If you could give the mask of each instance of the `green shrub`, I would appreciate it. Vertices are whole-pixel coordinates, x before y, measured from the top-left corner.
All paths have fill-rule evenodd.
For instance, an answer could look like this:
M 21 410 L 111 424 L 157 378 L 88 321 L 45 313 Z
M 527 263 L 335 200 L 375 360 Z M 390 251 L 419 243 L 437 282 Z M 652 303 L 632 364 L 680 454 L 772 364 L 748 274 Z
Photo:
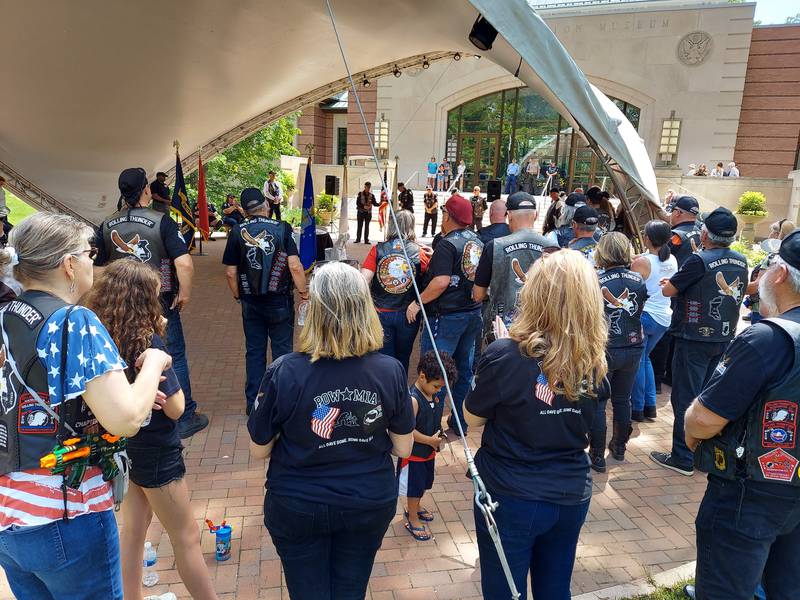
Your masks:
M 283 219 L 293 227 L 300 227 L 302 223 L 302 208 L 290 208 L 282 210 L 282 215 Z M 322 221 L 319 217 L 315 215 L 315 221 L 317 225 L 323 225 Z
M 746 242 L 740 241 L 736 241 L 729 247 L 733 250 L 743 255 L 747 260 L 749 267 L 753 268 L 762 262 L 766 258 L 767 253 L 757 245 L 752 245 Z
M 739 197 L 739 204 L 735 212 L 736 214 L 758 216 L 767 216 L 768 214 L 766 207 L 766 199 L 764 194 L 760 192 L 746 191 Z
M 337 209 L 336 208 L 338 197 L 324 193 L 321 193 L 316 196 L 315 205 L 316 211 L 333 212 Z
M 291 172 L 284 170 L 279 170 L 277 177 L 283 189 L 284 193 L 284 197 L 288 198 L 294 193 L 296 186 L 295 175 Z

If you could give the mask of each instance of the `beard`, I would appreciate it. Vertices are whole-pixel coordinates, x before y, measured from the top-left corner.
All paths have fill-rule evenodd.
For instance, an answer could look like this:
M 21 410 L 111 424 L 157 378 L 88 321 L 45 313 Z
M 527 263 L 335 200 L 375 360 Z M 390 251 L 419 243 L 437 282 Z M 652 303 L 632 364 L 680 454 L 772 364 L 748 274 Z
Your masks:
M 778 312 L 777 303 L 773 287 L 767 283 L 768 274 L 766 272 L 761 278 L 758 285 L 759 301 L 759 312 L 765 317 L 771 317 L 778 316 Z

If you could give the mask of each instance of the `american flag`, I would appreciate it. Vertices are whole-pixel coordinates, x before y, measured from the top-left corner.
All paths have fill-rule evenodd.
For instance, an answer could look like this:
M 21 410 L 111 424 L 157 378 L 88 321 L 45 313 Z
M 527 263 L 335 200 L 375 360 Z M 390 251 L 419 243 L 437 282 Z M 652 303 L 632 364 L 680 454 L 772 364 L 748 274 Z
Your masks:
M 314 433 L 325 439 L 331 439 L 336 419 L 342 410 L 323 405 L 316 408 L 312 414 L 311 423 L 311 428 Z
M 550 388 L 544 374 L 540 372 L 536 380 L 535 395 L 538 399 L 549 405 L 552 405 L 555 395 Z

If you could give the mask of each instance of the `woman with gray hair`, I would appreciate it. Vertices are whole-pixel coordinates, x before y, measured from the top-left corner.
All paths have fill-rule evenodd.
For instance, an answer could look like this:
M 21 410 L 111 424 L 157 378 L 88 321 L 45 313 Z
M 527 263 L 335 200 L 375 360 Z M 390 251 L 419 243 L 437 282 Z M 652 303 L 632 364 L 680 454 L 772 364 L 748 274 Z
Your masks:
M 299 341 L 300 351 L 282 356 L 267 368 L 248 426 L 252 441 L 251 455 L 258 458 L 270 457 L 263 519 L 281 559 L 290 595 L 293 600 L 363 599 L 377 550 L 396 511 L 397 491 L 392 455 L 406 458 L 411 452 L 415 419 L 407 386 L 407 375 L 397 360 L 379 353 L 383 335 L 365 280 L 356 269 L 337 261 L 318 268 L 310 281 L 308 312 Z
M 156 396 L 161 375 L 172 363 L 166 352 L 148 348 L 136 360 L 137 378 L 130 385 L 124 373 L 126 365 L 107 331 L 92 311 L 74 304 L 92 287 L 95 249 L 90 246 L 93 230 L 68 215 L 38 213 L 22 221 L 11 233 L 8 247 L 0 251 L 0 271 L 11 265 L 14 278 L 22 284 L 23 292 L 0 312 L 0 403 L 3 409 L 0 426 L 0 561 L 15 596 L 23 600 L 46 600 L 68 596 L 77 599 L 123 599 L 117 526 L 111 509 L 121 500 L 111 486 L 109 464 L 92 456 L 80 457 L 81 448 L 93 444 L 114 451 L 115 436 L 133 436 L 154 408 L 160 408 L 165 398 Z M 67 438 L 77 438 L 75 465 L 62 470 L 64 457 L 51 452 Z M 105 439 L 96 434 L 102 429 L 112 435 Z
M 409 322 L 406 317 L 406 310 L 416 297 L 411 276 L 418 278 L 427 267 L 429 256 L 424 248 L 416 243 L 414 228 L 414 215 L 406 210 L 395 213 L 397 228 L 393 218 L 388 219 L 385 241 L 377 244 L 371 249 L 362 265 L 361 273 L 370 286 L 370 290 L 384 334 L 383 347 L 382 352 L 399 360 L 407 372 L 410 357 L 419 327 L 419 318 Z M 403 251 L 403 247 L 412 263 L 409 265 Z

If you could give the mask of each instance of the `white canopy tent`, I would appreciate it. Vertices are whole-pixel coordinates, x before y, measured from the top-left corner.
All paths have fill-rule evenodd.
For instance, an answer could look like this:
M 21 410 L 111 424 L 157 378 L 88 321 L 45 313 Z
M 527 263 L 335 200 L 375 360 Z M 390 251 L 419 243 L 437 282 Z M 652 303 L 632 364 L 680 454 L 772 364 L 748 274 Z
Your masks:
M 347 88 L 348 83 L 324 0 L 232 0 L 177 0 L 173 2 L 109 0 L 0 0 L 6 26 L 1 40 L 3 93 L 0 98 L 0 168 L 11 190 L 40 208 L 70 212 L 96 224 L 117 206 L 117 176 L 124 167 L 143 166 L 151 174 L 174 167 L 173 140 L 180 139 L 186 172 L 195 167 L 198 150 L 208 158 L 284 115 Z M 654 213 L 658 202 L 655 176 L 641 138 L 612 101 L 591 85 L 552 32 L 524 0 L 447 0 L 396 0 L 379 4 L 371 0 L 335 0 L 331 1 L 350 66 L 357 80 L 389 74 L 396 63 L 401 68 L 450 57 L 456 52 L 480 55 L 518 74 L 519 79 L 546 98 L 584 137 L 605 163 L 636 225 Z M 480 12 L 500 32 L 492 50 L 480 53 L 468 40 L 470 28 Z M 545 54 L 549 61 L 535 60 Z

